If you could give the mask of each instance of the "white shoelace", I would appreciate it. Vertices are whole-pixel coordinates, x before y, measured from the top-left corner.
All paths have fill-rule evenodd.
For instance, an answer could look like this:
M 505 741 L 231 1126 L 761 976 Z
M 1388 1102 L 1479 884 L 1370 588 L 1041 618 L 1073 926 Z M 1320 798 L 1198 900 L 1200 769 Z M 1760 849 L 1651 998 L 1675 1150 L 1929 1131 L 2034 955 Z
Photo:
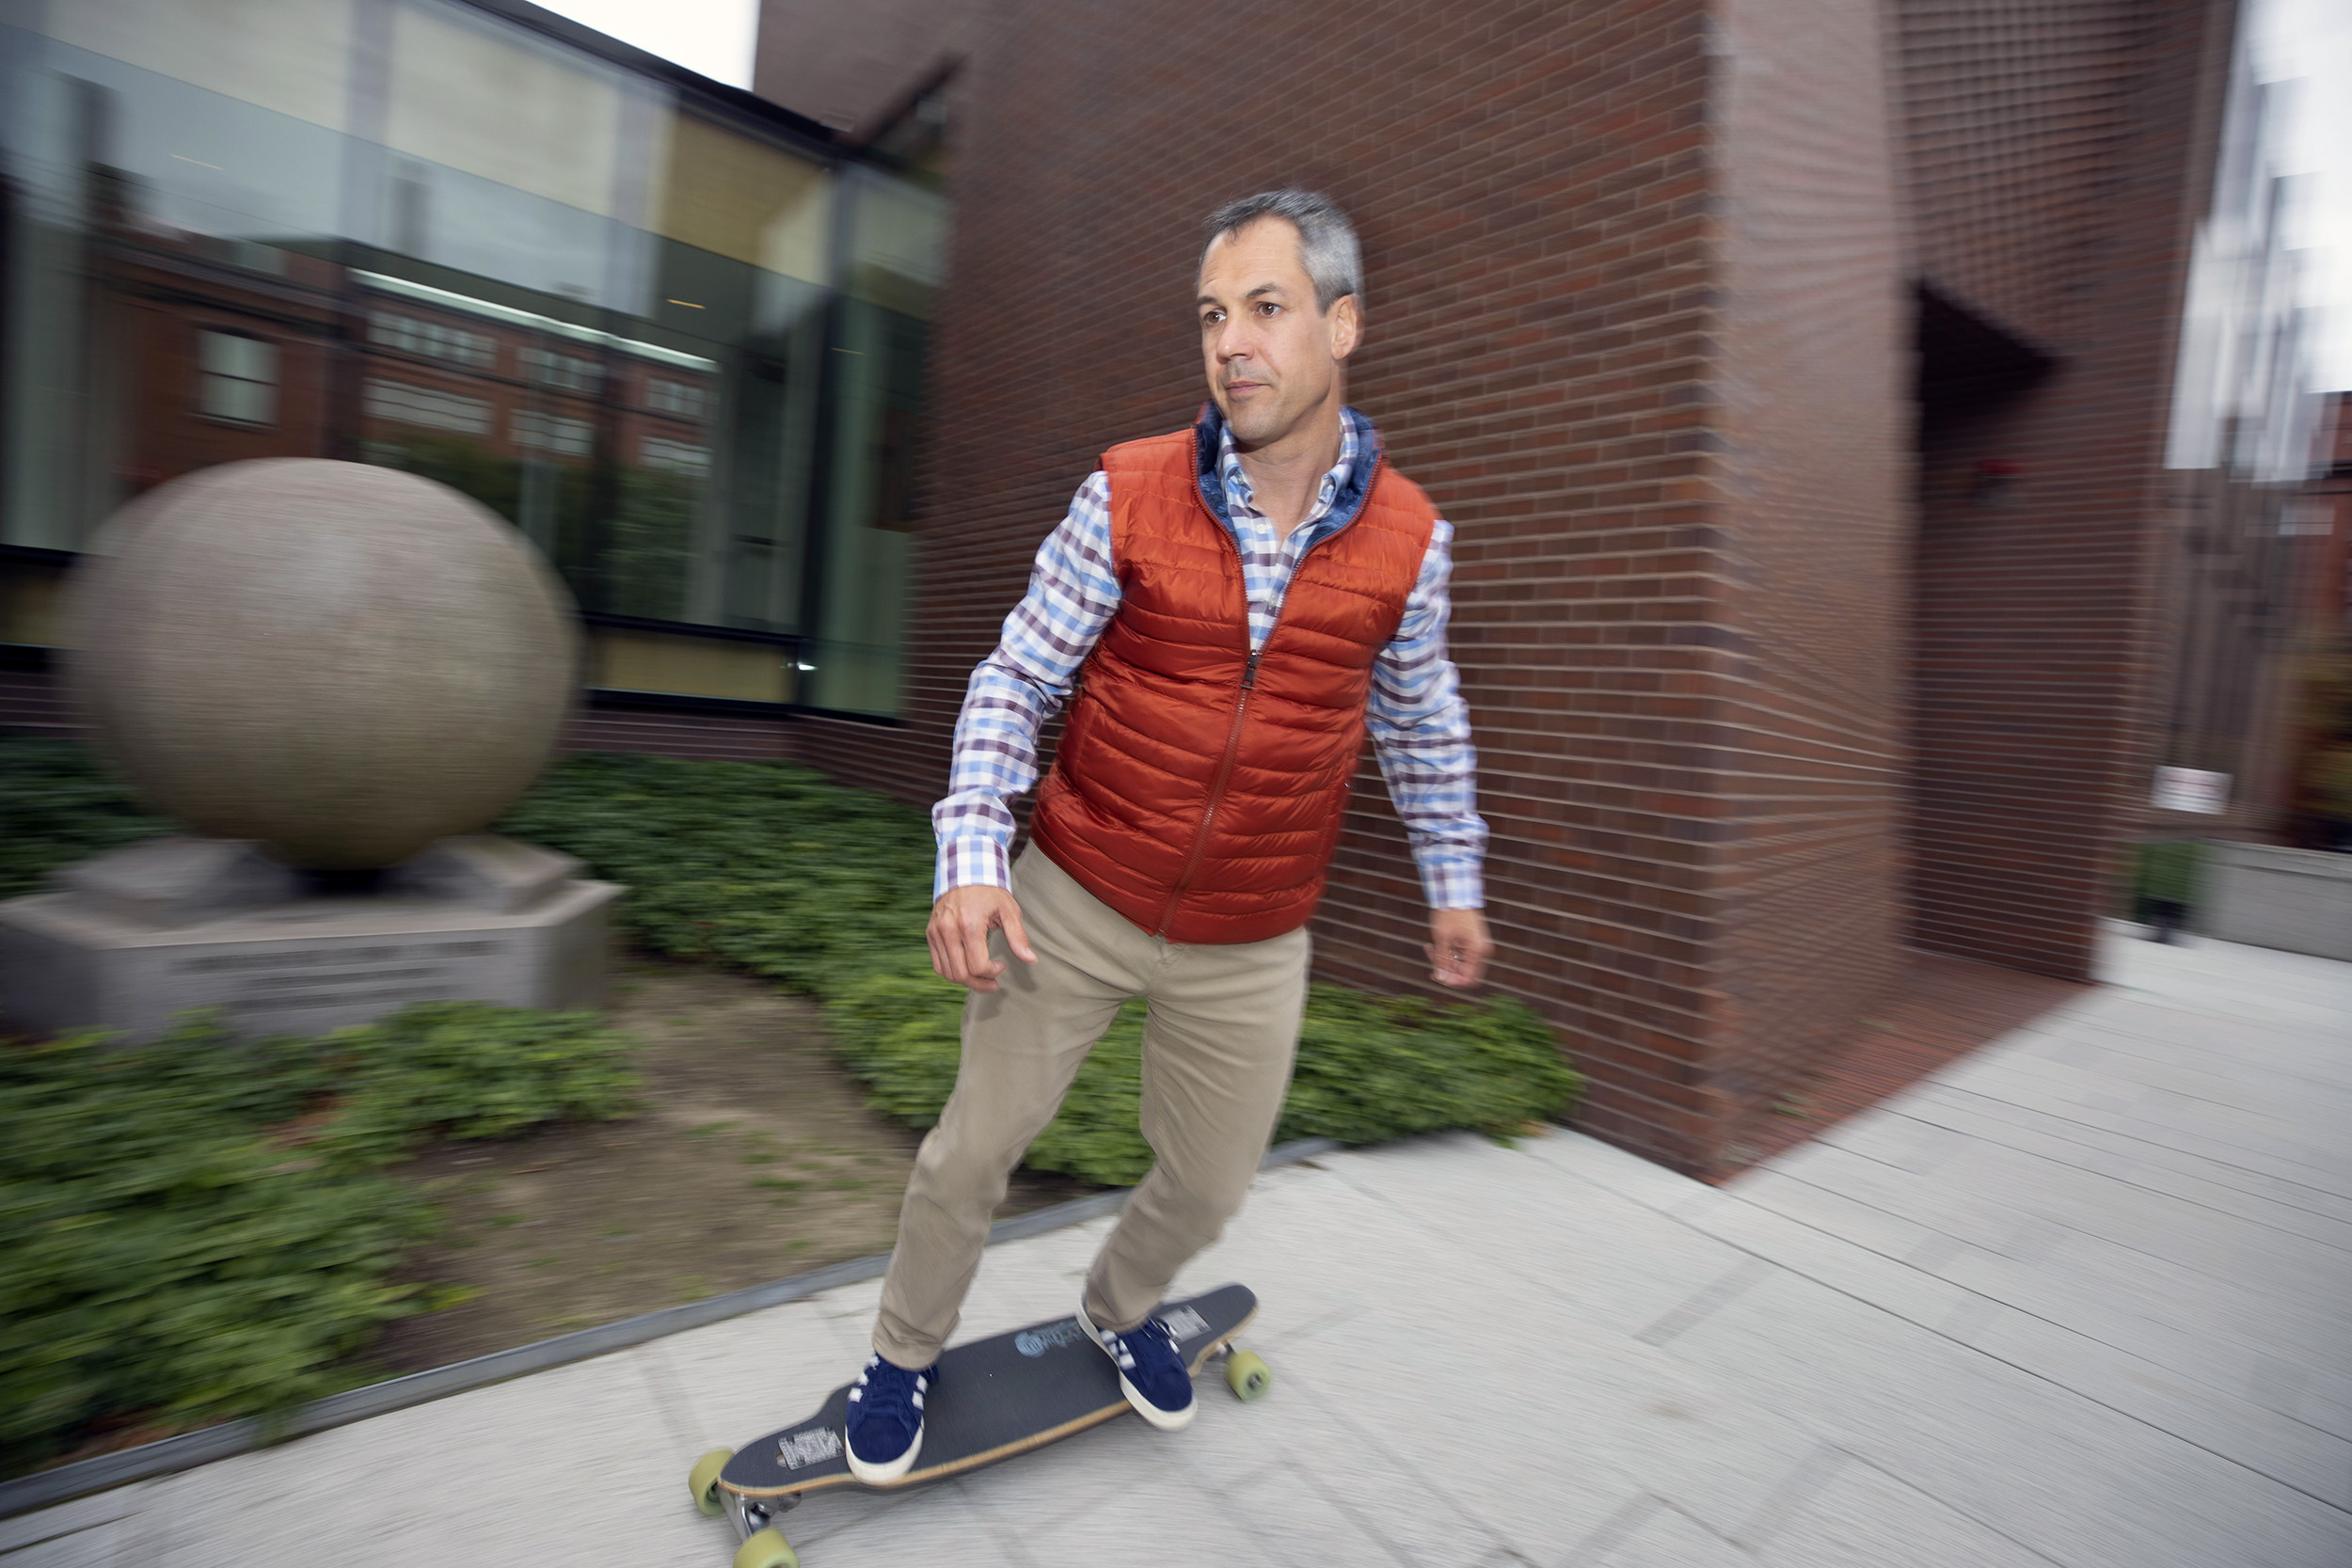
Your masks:
M 862 1394 L 867 1384 L 870 1372 L 882 1359 L 876 1354 L 860 1372 L 856 1384 L 849 1392 L 848 1399 L 853 1402 L 862 1402 Z M 928 1380 L 926 1375 L 916 1374 L 911 1400 L 912 1406 L 918 1411 L 924 1409 Z

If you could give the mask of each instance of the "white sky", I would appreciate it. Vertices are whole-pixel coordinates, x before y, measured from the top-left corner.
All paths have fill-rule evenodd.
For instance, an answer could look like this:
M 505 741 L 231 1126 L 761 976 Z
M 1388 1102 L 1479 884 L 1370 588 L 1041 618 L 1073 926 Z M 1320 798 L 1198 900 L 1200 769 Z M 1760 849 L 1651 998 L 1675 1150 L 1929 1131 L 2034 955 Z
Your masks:
M 751 82 L 759 0 L 536 0 L 546 8 L 719 81 L 748 88 Z
M 2296 84 L 2285 96 L 2280 173 L 2297 176 L 2292 194 L 2290 244 L 2304 250 L 2302 278 L 2305 303 L 2321 310 L 2312 355 L 2312 384 L 2316 390 L 2352 388 L 2352 0 L 2252 0 L 2255 72 L 2262 80 Z

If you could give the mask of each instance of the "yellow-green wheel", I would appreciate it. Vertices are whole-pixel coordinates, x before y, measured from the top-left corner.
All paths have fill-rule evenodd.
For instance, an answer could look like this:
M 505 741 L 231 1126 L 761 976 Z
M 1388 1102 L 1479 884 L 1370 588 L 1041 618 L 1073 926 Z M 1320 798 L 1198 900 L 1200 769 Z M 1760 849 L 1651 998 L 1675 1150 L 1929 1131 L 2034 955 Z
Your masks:
M 722 1512 L 723 1502 L 718 1483 L 721 1471 L 734 1456 L 734 1450 L 722 1448 L 708 1450 L 696 1461 L 690 1473 L 690 1491 L 697 1507 L 705 1515 L 715 1516 Z
M 1227 1356 L 1224 1369 L 1225 1379 L 1235 1396 L 1247 1403 L 1261 1398 L 1269 1388 L 1272 1379 L 1270 1369 L 1259 1355 L 1247 1351 L 1235 1350 Z
M 757 1531 L 745 1540 L 735 1556 L 733 1568 L 800 1568 L 800 1560 L 780 1531 L 771 1527 Z

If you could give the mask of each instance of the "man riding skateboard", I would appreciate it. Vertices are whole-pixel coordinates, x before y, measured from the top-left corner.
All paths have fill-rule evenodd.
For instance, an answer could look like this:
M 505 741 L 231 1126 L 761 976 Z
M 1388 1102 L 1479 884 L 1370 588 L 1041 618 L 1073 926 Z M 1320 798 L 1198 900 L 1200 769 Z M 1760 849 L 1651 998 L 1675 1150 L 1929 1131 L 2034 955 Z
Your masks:
M 1054 1115 L 1084 1058 L 1129 998 L 1147 998 L 1139 1123 L 1156 1159 L 1093 1264 L 1077 1316 L 1116 1364 L 1126 1401 L 1156 1428 L 1183 1428 L 1195 1413 L 1189 1373 L 1168 1325 L 1150 1315 L 1176 1273 L 1238 1211 L 1276 1124 L 1290 1075 L 1307 989 L 1309 934 L 1367 726 L 1416 859 L 1430 909 L 1432 977 L 1454 988 L 1477 983 L 1491 953 L 1480 880 L 1486 829 L 1474 809 L 1474 752 L 1446 642 L 1451 531 L 1421 491 L 1386 464 L 1372 422 L 1343 403 L 1344 366 L 1363 329 L 1359 246 L 1346 216 L 1321 196 L 1287 189 L 1236 200 L 1212 215 L 1198 275 L 1197 321 L 1211 401 L 1192 429 L 1111 448 L 1039 552 L 1027 592 L 971 679 L 955 733 L 950 792 L 933 811 L 940 855 L 929 942 L 936 973 L 967 987 L 960 1078 L 912 1174 L 866 1365 L 848 1398 L 847 1459 L 858 1480 L 880 1484 L 906 1475 L 921 1449 L 924 1404 L 1014 1164 Z M 1008 803 L 1034 784 L 1040 726 L 1068 702 L 1071 714 L 1019 861 L 1006 864 L 1016 824 Z

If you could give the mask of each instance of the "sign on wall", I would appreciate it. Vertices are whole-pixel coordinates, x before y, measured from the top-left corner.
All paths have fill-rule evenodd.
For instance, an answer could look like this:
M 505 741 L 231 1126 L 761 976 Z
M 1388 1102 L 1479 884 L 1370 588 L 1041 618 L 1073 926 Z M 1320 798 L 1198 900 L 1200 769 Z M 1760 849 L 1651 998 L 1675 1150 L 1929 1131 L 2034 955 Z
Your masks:
M 2226 811 L 2231 779 L 2228 773 L 2172 767 L 2156 768 L 2151 803 L 2157 809 L 2216 816 Z

